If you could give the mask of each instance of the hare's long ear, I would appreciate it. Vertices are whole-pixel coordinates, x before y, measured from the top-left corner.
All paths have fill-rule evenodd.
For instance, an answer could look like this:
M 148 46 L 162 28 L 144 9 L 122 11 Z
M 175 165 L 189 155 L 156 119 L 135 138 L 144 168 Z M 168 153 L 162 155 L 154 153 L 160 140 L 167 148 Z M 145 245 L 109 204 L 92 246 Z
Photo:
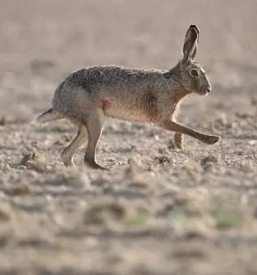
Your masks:
M 199 30 L 197 26 L 195 25 L 190 25 L 190 26 L 186 34 L 183 47 L 183 52 L 184 58 L 183 56 L 183 61 L 187 61 L 189 58 L 193 60 L 196 54 L 199 40 Z

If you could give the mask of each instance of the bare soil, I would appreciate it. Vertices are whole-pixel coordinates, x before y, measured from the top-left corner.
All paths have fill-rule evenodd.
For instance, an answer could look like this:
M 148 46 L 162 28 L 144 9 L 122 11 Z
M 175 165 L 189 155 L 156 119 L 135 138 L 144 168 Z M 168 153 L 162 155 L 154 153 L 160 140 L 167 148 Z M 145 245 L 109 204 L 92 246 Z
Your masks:
M 24 1 L 6 0 L 0 2 L 0 212 L 0 274 L 18 275 L 139 274 L 221 274 L 232 275 L 257 274 L 257 89 L 257 46 L 257 5 L 256 0 L 175 1 L 165 0 L 98 0 L 92 1 L 78 0 L 68 1 L 62 0 Z M 35 116 L 49 107 L 54 89 L 67 74 L 79 68 L 94 65 L 115 64 L 136 67 L 171 68 L 181 56 L 181 48 L 186 30 L 192 22 L 200 27 L 200 45 L 197 59 L 205 68 L 214 87 L 209 97 L 191 96 L 182 105 L 179 121 L 202 132 L 221 135 L 222 141 L 210 147 L 186 136 L 184 150 L 174 149 L 172 142 L 173 134 L 153 126 L 107 121 L 99 146 L 97 157 L 99 162 L 111 168 L 106 172 L 92 170 L 84 166 L 82 161 L 85 148 L 81 148 L 74 159 L 79 169 L 66 169 L 60 160 L 60 152 L 75 135 L 76 129 L 64 121 L 50 125 L 38 126 L 29 123 Z

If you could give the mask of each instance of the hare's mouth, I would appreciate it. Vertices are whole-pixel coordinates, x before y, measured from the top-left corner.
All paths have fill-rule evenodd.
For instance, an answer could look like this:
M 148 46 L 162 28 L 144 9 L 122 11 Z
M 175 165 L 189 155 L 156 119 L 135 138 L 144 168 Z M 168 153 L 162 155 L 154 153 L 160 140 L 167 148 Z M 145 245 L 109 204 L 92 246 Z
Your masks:
M 204 91 L 202 91 L 199 93 L 197 93 L 201 96 L 208 96 L 209 92 L 208 93 L 205 89 Z
M 206 96 L 211 92 L 211 88 L 209 86 L 208 88 L 204 90 L 203 95 Z

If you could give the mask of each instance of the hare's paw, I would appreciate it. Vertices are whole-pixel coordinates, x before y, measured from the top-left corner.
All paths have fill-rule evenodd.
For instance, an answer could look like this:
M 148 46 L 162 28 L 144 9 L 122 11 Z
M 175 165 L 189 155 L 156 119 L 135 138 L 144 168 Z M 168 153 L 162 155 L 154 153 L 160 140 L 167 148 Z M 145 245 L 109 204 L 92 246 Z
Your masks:
M 102 170 L 108 171 L 110 169 L 106 167 L 99 164 L 94 160 L 86 160 L 88 159 L 84 160 L 85 164 L 89 167 L 93 169 Z
M 72 167 L 76 168 L 76 167 L 73 161 L 72 156 L 65 151 L 64 150 L 61 154 L 61 158 L 63 162 L 63 164 L 67 167 Z
M 207 144 L 212 145 L 216 143 L 220 140 L 221 137 L 219 136 L 206 136 L 206 138 L 202 141 Z
M 107 171 L 110 169 L 97 163 L 91 163 L 93 164 L 89 164 L 90 167 L 94 169 L 100 170 Z

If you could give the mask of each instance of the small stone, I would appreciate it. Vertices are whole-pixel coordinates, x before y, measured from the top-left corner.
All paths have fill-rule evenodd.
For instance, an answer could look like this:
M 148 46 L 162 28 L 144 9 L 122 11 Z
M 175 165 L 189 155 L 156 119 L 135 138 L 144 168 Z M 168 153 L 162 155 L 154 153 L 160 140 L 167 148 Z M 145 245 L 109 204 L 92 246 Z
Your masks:
M 248 159 L 247 160 L 243 160 L 240 164 L 240 170 L 247 173 L 248 172 L 254 172 L 255 170 L 254 164 L 252 160 Z
M 97 203 L 90 206 L 86 211 L 84 217 L 84 221 L 86 224 L 99 225 L 109 224 L 109 223 L 122 221 L 126 218 L 128 214 L 127 211 L 128 209 L 122 204 L 116 201 L 102 201 Z
M 168 164 L 172 162 L 172 159 L 166 156 L 157 156 L 159 157 L 155 157 L 155 161 L 159 164 L 161 165 L 164 164 Z
M 6 162 L 1 161 L 0 164 L 0 171 L 4 173 L 5 173 L 9 172 L 11 168 L 10 167 Z
M 200 163 L 201 163 L 202 168 L 203 167 L 211 163 L 213 164 L 217 164 L 218 163 L 218 159 L 214 156 L 213 155 L 209 155 L 209 156 L 203 158 Z
M 4 191 L 5 194 L 9 196 L 22 196 L 27 195 L 31 193 L 31 191 L 28 185 L 26 184 L 21 184 L 21 185 L 10 188 L 6 188 Z

